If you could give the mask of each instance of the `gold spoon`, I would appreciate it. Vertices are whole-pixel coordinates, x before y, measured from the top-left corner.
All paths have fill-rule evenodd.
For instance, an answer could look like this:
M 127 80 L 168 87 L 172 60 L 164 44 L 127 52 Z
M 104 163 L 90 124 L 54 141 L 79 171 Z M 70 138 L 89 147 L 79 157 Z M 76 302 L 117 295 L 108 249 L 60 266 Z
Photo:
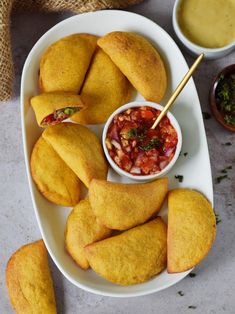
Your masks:
M 170 98 L 162 111 L 158 117 L 155 121 L 151 128 L 151 129 L 155 129 L 156 127 L 167 112 L 184 87 L 185 86 L 195 70 L 203 58 L 204 57 L 204 53 L 201 53 L 191 67 L 182 80 L 179 84 Z

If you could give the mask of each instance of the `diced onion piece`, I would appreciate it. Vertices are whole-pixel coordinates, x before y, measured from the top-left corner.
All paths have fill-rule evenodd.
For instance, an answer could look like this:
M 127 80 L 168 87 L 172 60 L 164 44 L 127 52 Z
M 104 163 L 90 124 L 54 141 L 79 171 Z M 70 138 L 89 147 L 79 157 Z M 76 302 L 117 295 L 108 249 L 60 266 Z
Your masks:
M 167 160 L 165 161 L 163 161 L 159 163 L 159 166 L 161 170 L 165 168 L 167 166 L 168 162 Z
M 135 174 L 141 174 L 141 169 L 139 167 L 135 167 L 135 166 L 131 168 L 130 173 Z
M 120 166 L 120 160 L 118 156 L 115 156 L 114 159 L 115 163 Z
M 120 150 L 121 150 L 121 146 L 116 140 L 112 139 L 111 142 L 115 148 L 119 149 Z
M 120 115 L 118 118 L 119 121 L 124 121 L 124 115 Z
M 135 147 L 137 143 L 136 139 L 135 141 L 134 139 L 132 142 L 132 147 Z
M 170 148 L 166 150 L 165 155 L 166 156 L 168 156 L 169 157 L 174 150 L 174 148 Z

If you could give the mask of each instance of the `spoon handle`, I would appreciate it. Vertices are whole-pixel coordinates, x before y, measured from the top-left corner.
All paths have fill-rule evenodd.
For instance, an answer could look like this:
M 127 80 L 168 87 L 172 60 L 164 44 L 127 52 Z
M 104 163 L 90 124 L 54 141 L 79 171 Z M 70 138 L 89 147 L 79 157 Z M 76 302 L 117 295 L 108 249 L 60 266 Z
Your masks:
M 199 64 L 203 58 L 204 57 L 204 53 L 201 53 L 191 67 L 182 80 L 179 84 L 170 98 L 162 111 L 158 117 L 155 121 L 151 128 L 151 129 L 155 129 L 161 120 L 165 115 L 180 93 L 188 81 Z

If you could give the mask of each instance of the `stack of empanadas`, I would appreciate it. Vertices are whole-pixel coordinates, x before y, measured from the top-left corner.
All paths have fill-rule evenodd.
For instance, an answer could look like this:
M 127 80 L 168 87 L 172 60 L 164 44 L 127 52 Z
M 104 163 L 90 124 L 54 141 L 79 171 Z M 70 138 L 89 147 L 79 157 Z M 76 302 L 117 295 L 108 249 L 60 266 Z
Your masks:
M 50 201 L 59 205 L 68 206 L 74 206 L 79 202 L 80 190 L 80 179 L 88 188 L 92 178 L 102 179 L 106 179 L 108 169 L 101 145 L 98 138 L 91 130 L 84 126 L 67 122 L 56 125 L 52 125 L 47 128 L 35 145 L 32 152 L 30 166 L 31 164 L 31 174 L 40 192 Z
M 168 191 L 168 181 L 166 177 L 150 183 L 138 184 L 127 184 L 115 183 L 102 180 L 92 179 L 89 190 L 89 198 L 79 203 L 70 214 L 67 223 L 65 237 L 66 249 L 80 267 L 87 269 L 90 265 L 93 270 L 106 279 L 114 283 L 122 285 L 128 285 L 140 283 L 163 271 L 167 267 L 168 273 L 182 272 L 190 269 L 199 263 L 208 253 L 214 241 L 216 232 L 215 216 L 211 205 L 201 193 L 188 189 L 178 189 L 169 192 L 168 201 L 169 208 L 168 221 L 168 227 L 161 218 L 156 216 L 161 208 Z
M 131 100 L 133 86 L 147 100 L 160 102 L 165 93 L 167 85 L 167 80 L 165 66 L 158 52 L 148 40 L 142 36 L 134 33 L 116 31 L 108 34 L 98 39 L 98 37 L 90 34 L 74 34 L 61 39 L 51 45 L 44 53 L 41 59 L 40 65 L 39 86 L 43 96 L 38 98 L 32 98 L 31 102 L 36 115 L 39 126 L 45 127 L 50 124 L 56 124 L 66 119 L 71 117 L 73 121 L 83 124 L 103 124 L 115 109 Z M 81 99 L 72 97 L 79 94 Z M 64 93 L 67 93 L 67 105 L 66 101 Z M 46 95 L 50 92 L 50 96 Z
M 66 227 L 65 238 L 65 243 L 66 249 L 78 265 L 84 269 L 91 267 L 99 274 L 108 280 L 121 285 L 129 285 L 139 283 L 145 281 L 164 270 L 166 267 L 167 236 L 166 225 L 160 217 L 153 219 L 160 210 L 168 191 L 168 178 L 163 178 L 150 183 L 140 184 L 127 184 L 115 183 L 97 179 L 93 179 L 89 187 L 89 199 L 82 201 L 73 209 L 68 218 Z M 119 236 L 116 230 L 123 231 Z

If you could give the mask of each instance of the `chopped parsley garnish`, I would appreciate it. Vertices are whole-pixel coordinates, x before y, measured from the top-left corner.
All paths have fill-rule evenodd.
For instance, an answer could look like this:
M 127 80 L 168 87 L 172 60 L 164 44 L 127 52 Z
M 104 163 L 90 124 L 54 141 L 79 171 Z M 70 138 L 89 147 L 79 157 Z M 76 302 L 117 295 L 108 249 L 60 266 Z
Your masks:
M 130 139 L 137 136 L 137 128 L 131 128 L 128 132 L 128 136 L 127 134 L 128 139 Z
M 225 123 L 230 125 L 235 126 L 235 116 L 229 115 L 227 113 L 224 117 L 224 119 Z M 234 110 L 235 112 L 235 109 Z
M 185 158 L 188 154 L 186 151 L 184 154 Z
M 222 73 L 219 78 L 219 81 L 222 81 L 224 79 L 224 75 Z
M 184 293 L 182 291 L 178 291 L 178 293 L 180 296 L 184 296 Z
M 132 139 L 136 137 L 138 137 L 138 139 L 142 141 L 143 140 L 146 138 L 147 129 L 145 128 L 131 128 L 127 133 L 127 139 Z
M 223 113 L 225 123 L 229 125 L 235 126 L 235 74 L 231 74 L 229 75 L 220 77 L 216 90 L 216 94 L 217 106 L 219 110 Z
M 198 308 L 194 305 L 191 305 L 187 307 L 190 309 L 194 309 Z
M 225 84 L 224 82 L 217 94 L 219 98 L 225 100 L 223 101 L 229 100 L 230 96 L 229 87 L 228 83 L 225 82 Z
M 218 184 L 224 179 L 228 178 L 228 175 L 226 174 L 221 176 L 220 176 L 216 178 L 216 183 Z
M 222 220 L 220 218 L 219 214 L 216 214 L 215 212 L 216 221 L 216 225 L 220 223 Z
M 144 151 L 147 151 L 155 147 L 160 147 L 161 145 L 161 141 L 159 139 L 156 138 L 152 139 L 149 141 L 150 142 L 144 145 L 139 145 L 139 148 Z
M 184 179 L 183 175 L 175 175 L 175 178 L 179 180 L 180 183 L 183 182 L 183 177 Z
M 192 278 L 196 277 L 196 274 L 191 272 L 190 274 L 189 272 L 189 277 Z
M 207 112 L 202 112 L 203 118 L 203 119 L 207 120 L 211 118 L 211 114 Z
M 138 136 L 138 137 L 140 140 L 144 140 L 146 138 L 146 134 L 144 133 L 140 133 Z
M 232 166 L 229 166 L 220 171 L 222 173 L 227 174 L 227 170 L 231 170 L 232 168 Z

